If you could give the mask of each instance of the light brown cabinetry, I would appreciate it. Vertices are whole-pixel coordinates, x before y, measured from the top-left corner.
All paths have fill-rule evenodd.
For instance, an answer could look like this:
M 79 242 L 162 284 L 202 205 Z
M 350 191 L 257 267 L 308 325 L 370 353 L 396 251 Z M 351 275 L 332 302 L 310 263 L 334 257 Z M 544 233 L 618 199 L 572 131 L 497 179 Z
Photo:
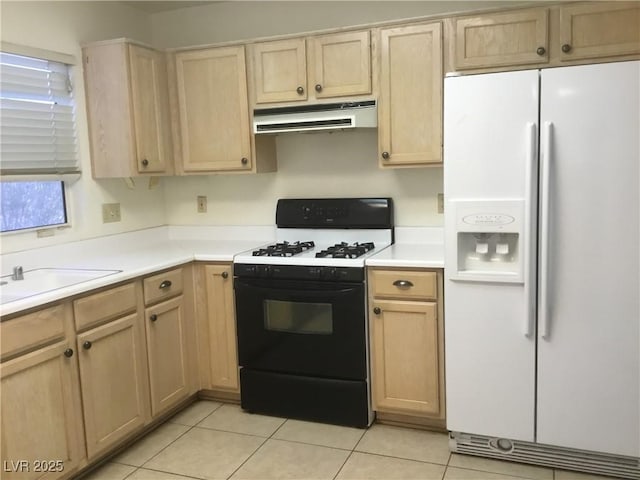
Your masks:
M 139 315 L 135 312 L 77 335 L 77 348 L 79 360 L 87 450 L 89 460 L 109 449 L 142 426 L 149 420 L 148 394 L 148 381 L 144 351 L 144 340 L 140 327 Z
M 68 304 L 42 310 L 39 312 L 3 322 L 0 328 L 2 336 L 10 329 L 16 331 L 13 326 L 6 328 L 11 323 L 27 337 L 23 345 L 14 344 L 13 353 L 31 349 L 35 350 L 0 364 L 1 391 L 1 459 L 3 467 L 2 479 L 46 479 L 50 480 L 67 477 L 73 473 L 84 460 L 85 455 L 82 431 L 81 409 L 75 347 L 70 341 L 64 339 L 64 331 L 60 339 L 51 345 L 51 340 L 59 335 L 42 335 L 37 339 L 31 334 L 36 319 L 60 320 L 71 325 L 71 312 Z M 11 353 L 4 350 L 5 344 L 3 337 L 3 358 Z
M 380 167 L 414 166 L 440 164 L 442 160 L 442 112 L 443 92 L 442 57 L 442 29 L 440 22 L 434 23 L 381 29 L 377 31 L 380 47 L 380 91 L 378 113 L 378 132 Z
M 253 70 L 255 104 L 301 101 L 372 94 L 371 71 L 371 52 L 370 31 L 355 32 L 345 32 L 305 38 L 300 38 L 269 42 L 257 43 L 251 46 Z
M 164 175 L 173 173 L 173 157 L 169 111 L 166 66 L 163 53 L 121 40 L 97 43 L 83 47 L 83 58 L 93 178 L 124 177 L 143 175 Z
M 442 280 L 440 272 L 420 270 L 369 268 L 371 357 L 373 406 L 380 416 L 386 413 L 422 417 L 435 420 L 434 425 L 444 426 L 444 386 L 442 300 Z
M 560 35 L 559 42 L 561 50 L 560 59 L 564 61 L 607 57 L 621 55 L 631 55 L 640 53 L 640 2 L 607 2 L 603 3 L 561 6 L 559 10 Z
M 145 319 L 145 327 L 148 357 L 152 417 L 155 417 L 185 399 L 191 392 L 189 347 L 190 330 L 187 323 L 185 299 L 190 297 L 184 295 L 185 272 L 183 268 L 177 268 L 144 279 Z
M 198 288 L 197 303 L 198 328 L 200 335 L 201 356 L 200 360 L 201 374 L 201 386 L 206 389 L 238 394 L 239 388 L 236 326 L 233 287 L 233 272 L 231 264 L 210 264 L 196 266 L 196 272 Z
M 640 2 L 572 2 L 567 4 L 538 8 L 520 9 L 451 18 L 447 20 L 450 51 L 447 70 L 497 71 L 536 67 L 553 67 L 572 63 L 583 64 L 591 62 L 614 61 L 637 58 L 640 53 Z
M 186 173 L 228 171 L 252 171 L 251 140 L 246 79 L 244 46 L 232 46 L 202 50 L 179 52 L 175 54 L 176 89 L 177 95 L 182 165 L 182 170 Z
M 542 8 L 510 12 L 504 12 L 467 17 L 454 18 L 455 68 L 459 69 L 480 68 L 509 65 L 537 64 L 547 62 L 549 58 L 548 33 L 548 9 Z

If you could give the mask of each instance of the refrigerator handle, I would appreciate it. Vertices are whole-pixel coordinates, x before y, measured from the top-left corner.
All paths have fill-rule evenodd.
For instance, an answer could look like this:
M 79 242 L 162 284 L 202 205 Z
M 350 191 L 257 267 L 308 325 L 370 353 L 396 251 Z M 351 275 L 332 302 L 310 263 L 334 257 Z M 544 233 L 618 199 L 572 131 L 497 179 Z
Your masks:
M 535 256 L 535 248 L 533 219 L 536 217 L 536 190 L 534 186 L 536 184 L 537 160 L 537 127 L 535 123 L 527 123 L 528 145 L 525 174 L 525 201 L 524 224 L 524 249 L 525 253 L 524 262 L 524 286 L 525 302 L 524 327 L 523 332 L 525 337 L 531 337 L 532 333 L 535 311 L 535 268 L 532 268 Z
M 551 153 L 553 138 L 553 122 L 544 122 L 545 133 L 545 137 L 543 153 L 541 160 L 541 204 L 540 227 L 540 281 L 539 310 L 538 308 L 540 334 L 543 339 L 549 340 L 549 333 L 550 319 L 548 302 L 549 250 L 549 212 Z

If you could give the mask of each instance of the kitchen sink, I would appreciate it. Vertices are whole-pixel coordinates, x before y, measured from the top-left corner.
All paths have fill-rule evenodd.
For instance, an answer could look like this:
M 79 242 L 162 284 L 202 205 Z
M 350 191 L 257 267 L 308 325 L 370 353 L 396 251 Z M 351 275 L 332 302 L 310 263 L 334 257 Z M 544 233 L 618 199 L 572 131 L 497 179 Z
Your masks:
M 40 268 L 23 272 L 23 280 L 13 280 L 11 275 L 0 277 L 1 282 L 0 287 L 0 304 L 3 304 L 19 300 L 27 297 L 44 293 L 121 272 L 121 270 L 89 269 L 45 268 Z

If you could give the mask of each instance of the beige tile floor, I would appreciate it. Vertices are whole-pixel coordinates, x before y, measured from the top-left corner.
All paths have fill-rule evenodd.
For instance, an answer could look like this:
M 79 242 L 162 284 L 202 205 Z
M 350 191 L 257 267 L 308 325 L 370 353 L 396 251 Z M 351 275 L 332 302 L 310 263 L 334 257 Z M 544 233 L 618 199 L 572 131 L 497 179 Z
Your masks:
M 602 480 L 606 478 L 533 466 L 454 454 L 449 453 L 448 435 L 376 424 L 367 430 L 343 427 L 244 413 L 239 406 L 207 401 L 198 401 L 143 438 L 99 469 L 86 476 L 85 480 L 171 480 L 198 479 L 267 480 L 272 479 L 401 480 Z

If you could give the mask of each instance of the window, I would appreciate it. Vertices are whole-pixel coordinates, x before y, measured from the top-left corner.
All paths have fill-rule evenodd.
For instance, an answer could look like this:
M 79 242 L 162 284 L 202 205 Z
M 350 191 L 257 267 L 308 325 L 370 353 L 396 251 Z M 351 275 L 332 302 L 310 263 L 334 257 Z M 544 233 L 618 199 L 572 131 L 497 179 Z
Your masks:
M 66 224 L 68 220 L 66 208 L 63 174 L 79 173 L 76 140 L 74 102 L 70 73 L 70 66 L 64 63 L 10 53 L 0 52 L 0 171 L 2 178 L 0 185 L 0 228 L 2 232 Z

